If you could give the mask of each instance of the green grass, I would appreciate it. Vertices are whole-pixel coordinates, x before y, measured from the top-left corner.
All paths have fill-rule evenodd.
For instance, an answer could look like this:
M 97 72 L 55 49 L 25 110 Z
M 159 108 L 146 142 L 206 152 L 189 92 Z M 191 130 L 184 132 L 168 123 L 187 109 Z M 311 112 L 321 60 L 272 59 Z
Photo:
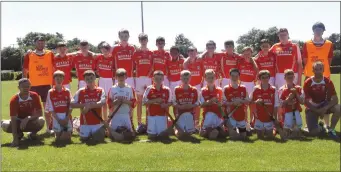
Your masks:
M 331 171 L 340 171 L 340 143 L 324 138 L 308 138 L 303 141 L 290 141 L 283 143 L 272 141 L 261 141 L 256 139 L 255 135 L 251 137 L 251 142 L 231 141 L 228 139 L 224 141 L 209 141 L 196 136 L 196 142 L 184 142 L 174 139 L 173 143 L 157 143 L 135 142 L 131 144 L 123 144 L 112 142 L 107 139 L 105 144 L 94 145 L 81 144 L 77 136 L 73 136 L 73 144 L 62 147 L 54 146 L 52 137 L 42 137 L 41 141 L 37 141 L 19 149 L 9 147 L 13 135 L 1 132 L 2 155 L 1 164 L 2 171 L 74 171 L 174 171 L 261 171 Z M 2 82 L 2 119 L 9 119 L 9 100 L 11 96 L 17 92 L 16 81 L 9 81 L 7 82 Z M 339 97 L 340 95 L 340 75 L 333 75 L 332 80 L 334 81 Z M 76 83 L 72 82 L 72 91 L 75 93 Z M 78 116 L 79 111 L 75 110 L 72 116 Z M 146 136 L 140 136 L 139 139 L 146 139 Z M 340 124 L 336 129 L 340 132 Z M 24 142 L 29 143 L 25 139 Z

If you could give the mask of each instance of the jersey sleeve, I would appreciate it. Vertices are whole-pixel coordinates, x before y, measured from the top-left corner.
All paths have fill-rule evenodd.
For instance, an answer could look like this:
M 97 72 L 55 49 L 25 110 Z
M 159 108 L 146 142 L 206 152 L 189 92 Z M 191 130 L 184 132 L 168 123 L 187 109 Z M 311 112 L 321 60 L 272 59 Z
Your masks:
M 71 103 L 78 103 L 79 102 L 79 98 L 80 90 L 78 90 L 73 97 L 71 101 Z
M 54 110 L 53 105 L 51 99 L 50 95 L 51 96 L 50 92 L 52 91 L 48 91 L 47 100 L 46 106 L 46 110 L 49 112 L 53 112 Z
M 308 79 L 305 83 L 304 81 L 303 91 L 305 96 L 305 99 L 311 99 L 310 93 L 311 95 L 310 90 L 310 84 Z
M 106 103 L 106 98 L 104 89 L 101 89 L 101 93 L 100 100 L 101 103 Z
M 110 110 L 112 108 L 111 103 L 112 101 L 113 103 L 112 90 L 113 89 L 109 89 L 107 97 L 107 102 L 106 102 L 109 106 Z
M 142 101 L 144 105 L 148 100 L 149 102 L 148 95 L 150 91 L 151 87 L 147 87 L 143 95 L 143 98 Z
M 227 102 L 227 97 L 226 99 L 225 93 L 227 89 L 225 87 L 223 90 L 223 96 L 222 94 L 223 98 L 222 96 L 222 102 L 225 103 Z
M 307 47 L 306 43 L 303 44 L 302 53 L 302 59 L 307 59 Z M 306 65 L 306 64 L 305 63 L 305 65 Z
M 42 106 L 40 102 L 40 96 L 39 98 L 38 94 L 33 94 L 32 97 L 33 102 L 33 106 L 35 110 L 42 110 Z
M 27 53 L 24 57 L 23 65 L 23 69 L 29 70 L 29 54 L 31 53 Z
M 200 104 L 203 104 L 205 101 L 204 97 L 202 93 L 204 92 L 202 90 L 199 97 L 199 100 Z
M 296 46 L 297 52 L 296 50 L 297 62 L 298 64 L 302 65 L 302 60 L 301 51 L 299 47 L 299 45 L 295 44 L 294 45 Z
M 15 96 L 11 99 L 10 104 L 10 116 L 18 116 L 18 107 L 19 109 L 18 101 L 16 96 Z
M 328 99 L 331 98 L 331 97 L 336 95 L 336 92 L 335 87 L 332 81 L 330 79 L 329 82 L 327 84 L 327 92 L 328 94 L 327 95 Z

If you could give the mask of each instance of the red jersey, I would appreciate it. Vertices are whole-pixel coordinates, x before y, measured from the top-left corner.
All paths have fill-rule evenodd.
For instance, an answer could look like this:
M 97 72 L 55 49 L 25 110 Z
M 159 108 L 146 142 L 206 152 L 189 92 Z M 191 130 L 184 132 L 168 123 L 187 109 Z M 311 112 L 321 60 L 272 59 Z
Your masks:
M 240 72 L 240 81 L 247 82 L 254 82 L 256 79 L 256 74 L 257 76 L 255 69 L 254 71 L 254 67 L 250 59 L 250 62 L 246 61 L 243 57 L 239 62 L 238 65 L 237 65 Z
M 17 118 L 22 119 L 32 115 L 34 111 L 41 110 L 42 110 L 42 105 L 41 107 L 40 99 L 37 93 L 30 91 L 29 94 L 28 98 L 25 100 L 21 99 L 21 98 L 18 93 L 13 96 L 10 101 L 10 116 L 17 116 Z
M 135 65 L 136 73 L 136 77 L 147 76 L 145 77 L 150 77 L 150 72 L 152 69 L 152 58 L 153 54 L 151 51 L 147 50 L 147 51 L 138 50 L 133 54 L 132 59 Z
M 279 73 L 285 73 L 283 72 L 287 69 L 291 69 L 294 70 L 295 74 L 297 71 L 297 62 L 298 58 L 300 58 L 301 54 L 299 48 L 295 43 L 289 42 L 288 44 L 284 45 L 280 43 L 278 43 L 274 44 L 270 50 L 275 56 L 275 66 L 278 74 Z
M 279 106 L 278 94 L 275 87 L 269 85 L 269 88 L 265 90 L 260 87 L 262 86 L 258 85 L 257 85 L 253 91 L 253 92 L 251 95 L 251 99 L 252 101 L 256 101 L 257 99 L 261 99 L 263 100 L 266 107 L 267 107 L 267 112 L 265 109 L 263 106 L 264 105 L 260 105 L 256 104 L 256 118 L 262 122 L 271 122 L 271 119 L 270 115 L 274 115 L 273 114 L 274 110 L 274 108 Z
M 60 57 L 58 54 L 56 57 L 55 55 L 53 62 L 54 72 L 58 70 L 60 70 L 64 72 L 65 74 L 64 80 L 62 84 L 64 85 L 68 84 L 72 81 L 71 72 L 71 71 L 73 67 L 72 62 L 72 58 L 69 56 Z M 53 85 L 55 85 L 55 81 L 53 79 Z
M 103 89 L 99 87 L 96 87 L 92 90 L 91 90 L 86 86 L 77 91 L 72 101 L 74 102 L 72 103 L 84 104 L 89 103 L 93 103 L 101 101 L 103 103 L 105 103 L 106 102 L 105 93 Z M 80 116 L 80 124 L 82 125 L 95 125 L 100 124 L 100 120 L 93 114 L 94 113 L 90 111 L 85 114 L 81 115 Z M 102 114 L 102 108 L 98 108 L 94 109 L 100 117 Z M 84 122 L 84 116 L 85 118 L 86 124 Z
M 156 85 L 151 85 L 147 87 L 145 93 L 144 91 L 143 99 L 143 103 L 144 103 L 152 99 L 161 98 L 163 99 L 164 103 L 171 103 L 171 93 L 169 88 L 165 86 L 162 85 L 159 91 L 158 89 L 154 86 Z M 151 104 L 147 106 L 147 112 L 148 116 L 166 116 L 166 110 L 168 109 L 161 108 L 161 105 L 159 104 Z
M 133 65 L 132 56 L 135 51 L 135 49 L 132 45 L 128 45 L 124 47 L 120 44 L 113 48 L 112 54 L 114 59 L 115 69 L 122 68 L 124 68 L 127 72 L 127 77 L 133 77 Z
M 196 86 L 197 85 L 201 84 L 203 80 L 203 74 L 204 72 L 201 63 L 202 63 L 200 59 L 195 59 L 195 60 L 192 64 L 189 59 L 190 58 L 187 58 L 184 63 L 184 69 L 189 70 L 191 73 L 190 85 Z
M 260 70 L 268 70 L 270 72 L 270 76 L 273 77 L 274 77 L 276 72 L 275 63 L 275 55 L 273 53 L 269 52 L 268 55 L 264 55 L 264 54 L 261 50 L 256 56 L 255 61 Z
M 77 76 L 79 81 L 84 79 L 83 75 L 85 71 L 90 70 L 95 70 L 96 66 L 95 65 L 96 61 L 94 57 L 92 56 L 88 56 L 84 57 L 82 53 L 78 53 L 74 55 L 73 56 L 73 65 L 75 69 L 76 67 Z
M 292 110 L 300 110 L 298 111 L 302 112 L 302 109 L 299 102 L 296 97 L 289 102 L 294 103 L 294 109 L 293 109 L 292 105 L 288 105 L 284 107 L 285 111 L 285 113 L 290 112 L 294 111 Z M 279 91 L 280 95 L 280 99 L 283 101 L 287 99 L 288 98 L 290 93 L 291 93 L 290 89 L 288 88 L 286 84 L 285 85 L 281 87 Z M 300 96 L 302 95 L 302 91 L 303 91 L 301 87 L 297 85 L 294 85 L 294 89 L 295 87 Z
M 114 62 L 113 57 L 104 57 L 104 55 L 98 55 L 96 59 L 96 69 L 98 73 L 99 76 L 103 78 L 113 78 L 114 64 L 113 64 Z
M 171 58 L 167 63 L 168 69 L 169 74 L 168 72 L 168 79 L 171 83 L 172 82 L 180 81 L 180 74 L 183 69 L 184 58 L 183 60 L 183 58 L 179 56 L 177 60 L 173 61 Z
M 184 89 L 182 84 L 181 86 L 176 86 L 174 90 L 173 100 L 173 104 L 176 105 L 193 104 L 199 105 L 198 96 L 198 92 L 196 88 L 192 86 L 191 85 L 188 89 Z M 190 113 L 194 114 L 194 108 L 190 109 L 184 110 L 178 110 L 178 115 L 182 114 L 186 112 L 190 112 Z
M 306 99 L 310 100 L 310 102 L 317 106 L 327 100 L 330 101 L 331 97 L 335 95 L 336 95 L 336 93 L 334 85 L 332 81 L 326 77 L 324 77 L 322 81 L 320 83 L 316 83 L 313 79 L 315 77 L 311 77 L 305 81 L 303 87 L 305 98 Z
M 217 98 L 220 102 L 222 101 L 222 97 L 223 93 L 222 89 L 219 87 L 214 87 L 214 88 L 211 92 L 208 87 L 209 86 L 204 86 L 201 91 L 200 102 L 202 104 L 207 101 L 213 98 Z M 203 110 L 203 119 L 205 118 L 205 114 L 208 112 L 212 112 L 218 115 L 219 118 L 222 118 L 222 114 L 220 112 L 219 108 L 217 104 L 212 104 L 212 105 L 204 107 Z
M 235 53 L 232 53 L 234 54 L 229 56 L 227 53 L 223 53 L 221 60 L 221 68 L 223 73 L 222 76 L 224 78 L 230 78 L 230 70 L 233 68 L 238 68 L 238 63 L 239 61 L 242 57 Z
M 48 109 L 49 112 L 61 113 L 65 113 L 69 111 L 70 107 L 70 104 L 69 107 L 69 108 L 67 107 L 68 105 L 71 101 L 71 92 L 67 89 L 64 86 L 61 91 L 57 91 L 54 86 L 54 88 L 50 89 L 48 93 L 47 99 Z M 68 115 L 71 116 L 71 114 Z
M 232 88 L 234 87 L 230 84 L 226 86 L 223 91 L 223 97 L 224 101 L 231 102 L 238 98 L 240 99 L 244 99 L 248 98 L 246 88 L 244 85 L 238 85 L 238 87 L 236 88 Z M 241 121 L 246 120 L 247 105 L 244 104 L 236 110 L 232 116 L 236 121 Z M 233 105 L 229 105 L 228 108 L 230 112 L 237 107 Z
M 166 75 L 168 75 L 166 68 L 167 70 L 167 60 L 168 62 L 171 58 L 169 53 L 163 50 L 156 50 L 154 51 L 153 52 L 153 70 L 154 70 L 153 72 L 157 70 L 161 70 Z
M 204 56 L 201 60 L 202 62 L 202 67 L 204 72 L 208 69 L 213 69 L 215 71 L 216 75 L 216 79 L 218 79 L 220 68 L 220 63 L 222 55 L 222 54 L 215 53 L 213 56 L 213 57 Z

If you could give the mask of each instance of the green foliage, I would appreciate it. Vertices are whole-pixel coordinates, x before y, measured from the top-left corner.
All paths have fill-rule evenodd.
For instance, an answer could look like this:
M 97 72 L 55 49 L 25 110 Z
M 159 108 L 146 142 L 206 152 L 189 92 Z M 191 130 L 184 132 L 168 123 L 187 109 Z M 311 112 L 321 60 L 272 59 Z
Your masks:
M 175 45 L 179 47 L 180 51 L 180 52 L 183 56 L 187 58 L 188 56 L 187 51 L 188 47 L 193 46 L 193 43 L 181 33 L 182 34 L 177 35 L 175 39 Z
M 22 61 L 24 54 L 23 50 L 22 50 L 18 48 L 8 47 L 6 47 L 1 50 L 1 69 L 4 70 L 9 70 L 20 71 L 21 69 Z
M 341 66 L 341 54 L 340 49 L 336 49 L 338 50 L 334 50 L 333 53 L 333 60 L 332 58 L 331 66 Z
M 34 49 L 35 45 L 34 39 L 38 36 L 44 36 L 46 41 L 46 48 L 50 50 L 51 50 L 55 49 L 58 42 L 63 41 L 64 41 L 64 39 L 63 35 L 57 32 L 56 33 L 56 34 L 47 33 L 33 32 L 28 32 L 30 33 L 26 34 L 24 38 L 17 38 L 17 42 L 20 48 L 21 46 L 25 51 L 25 52 L 30 49 Z
M 330 35 L 327 39 L 331 41 L 334 45 L 334 50 L 339 50 L 341 49 L 340 44 L 340 33 L 334 33 Z
M 18 80 L 22 78 L 22 72 L 17 72 L 10 70 L 2 70 L 1 73 L 1 81 L 7 81 L 14 80 Z

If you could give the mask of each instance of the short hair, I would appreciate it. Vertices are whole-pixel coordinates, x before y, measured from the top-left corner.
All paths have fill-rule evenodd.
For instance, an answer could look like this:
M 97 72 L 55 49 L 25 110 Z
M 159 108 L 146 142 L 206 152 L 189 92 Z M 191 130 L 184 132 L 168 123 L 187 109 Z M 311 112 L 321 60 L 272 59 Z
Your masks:
M 29 82 L 31 81 L 27 78 L 21 78 L 18 82 L 18 86 L 19 86 L 24 83 Z
M 237 72 L 239 76 L 240 74 L 240 72 L 238 68 L 232 68 L 232 70 L 231 68 L 229 72 L 230 76 L 233 72 Z
M 193 46 L 189 46 L 191 47 L 188 47 L 187 51 L 189 51 L 193 50 L 197 51 L 197 48 Z
M 163 41 L 161 42 L 165 42 L 165 38 L 160 36 L 158 38 L 157 36 L 156 43 Z
M 66 42 L 62 41 L 57 43 L 57 48 L 64 47 L 66 47 Z
M 286 77 L 290 75 L 294 75 L 294 71 L 291 69 L 286 69 L 284 72 L 284 77 Z
M 126 29 L 122 29 L 118 32 L 118 36 L 119 36 L 124 33 L 128 34 L 129 36 L 129 31 Z
M 94 75 L 92 76 L 96 76 L 94 71 L 92 70 L 87 70 L 83 73 L 83 77 Z
M 263 39 L 259 42 L 262 44 L 266 43 L 270 44 L 270 41 L 267 39 Z
M 35 37 L 34 42 L 41 41 L 45 41 L 45 37 L 41 35 L 39 35 Z
M 190 76 L 191 74 L 192 73 L 188 70 L 182 70 L 180 74 L 180 76 Z
M 227 40 L 224 42 L 224 46 L 230 45 L 234 46 L 234 41 L 232 40 Z
M 288 31 L 288 29 L 286 28 L 280 28 L 277 33 L 277 34 L 285 32 L 289 34 Z
M 245 46 L 242 50 L 242 52 L 244 52 L 248 50 L 251 50 L 249 51 L 253 52 L 252 48 L 248 46 L 246 48 Z
M 143 40 L 147 39 L 148 41 L 148 35 L 144 33 L 140 33 L 138 37 L 139 40 Z
M 111 47 L 110 44 L 104 41 L 103 41 L 99 43 L 98 48 L 99 49 L 100 49 L 104 48 L 108 50 L 112 48 Z
M 317 62 L 316 60 L 313 64 L 313 70 L 316 66 L 321 65 L 323 69 L 324 67 L 324 65 L 322 61 L 318 60 Z
M 87 40 L 81 40 L 80 43 L 81 46 L 85 46 L 89 44 Z
M 118 70 L 117 68 L 115 75 L 118 76 L 125 76 L 127 72 L 126 71 L 124 68 L 119 68 Z
M 58 77 L 56 76 L 61 76 L 65 77 L 65 73 L 63 71 L 59 70 L 55 71 L 53 74 L 53 78 Z
M 212 40 L 210 40 L 206 43 L 206 47 L 210 45 L 212 45 L 216 47 L 216 43 Z
M 324 30 L 322 31 L 325 31 L 325 25 L 321 22 L 316 22 L 312 27 L 313 32 L 316 28 L 320 28 Z
M 270 77 L 270 73 L 269 70 L 263 70 L 259 71 L 258 75 L 258 79 L 261 79 L 262 76 L 267 75 Z
M 180 51 L 180 50 L 178 46 L 172 46 L 170 49 L 170 51 L 174 49 L 176 49 L 179 53 Z
M 206 69 L 205 72 L 205 77 L 209 74 L 213 74 L 215 77 L 215 73 L 213 69 Z
M 157 76 L 164 76 L 164 74 L 161 70 L 158 70 L 154 71 L 153 75 L 154 77 Z

